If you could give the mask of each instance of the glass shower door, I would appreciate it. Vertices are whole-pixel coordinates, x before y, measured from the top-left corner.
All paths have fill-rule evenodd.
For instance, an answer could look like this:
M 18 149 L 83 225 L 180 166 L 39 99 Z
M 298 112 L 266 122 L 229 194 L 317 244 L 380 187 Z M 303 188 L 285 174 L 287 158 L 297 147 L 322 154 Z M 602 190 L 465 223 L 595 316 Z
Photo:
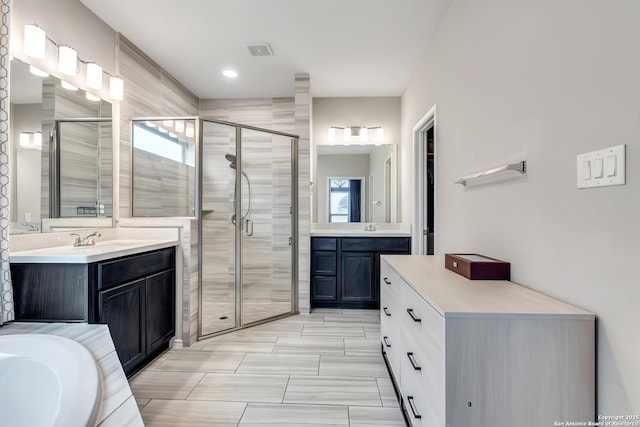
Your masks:
M 293 211 L 294 142 L 291 137 L 229 124 L 203 120 L 201 130 L 202 134 L 201 167 L 202 172 L 201 191 L 201 252 L 200 337 L 258 322 L 293 311 Z
M 203 121 L 201 140 L 202 144 L 201 233 L 201 274 L 200 337 L 236 327 L 236 225 L 235 214 L 236 208 L 234 163 L 226 159 L 236 153 L 236 126 Z
M 241 286 L 241 320 L 244 325 L 292 312 L 292 214 L 293 210 L 292 183 L 292 139 L 288 137 L 251 129 L 241 128 L 241 139 L 242 197 L 241 204 L 242 218 L 241 231 L 242 235 Z

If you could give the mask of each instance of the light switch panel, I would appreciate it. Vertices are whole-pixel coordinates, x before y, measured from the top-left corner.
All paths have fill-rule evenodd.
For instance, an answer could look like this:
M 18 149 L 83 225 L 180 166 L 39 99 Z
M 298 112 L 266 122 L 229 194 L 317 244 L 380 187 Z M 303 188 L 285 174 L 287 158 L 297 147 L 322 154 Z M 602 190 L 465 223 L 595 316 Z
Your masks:
M 626 184 L 625 163 L 625 144 L 587 153 L 577 155 L 577 187 L 581 189 L 595 187 L 621 185 Z

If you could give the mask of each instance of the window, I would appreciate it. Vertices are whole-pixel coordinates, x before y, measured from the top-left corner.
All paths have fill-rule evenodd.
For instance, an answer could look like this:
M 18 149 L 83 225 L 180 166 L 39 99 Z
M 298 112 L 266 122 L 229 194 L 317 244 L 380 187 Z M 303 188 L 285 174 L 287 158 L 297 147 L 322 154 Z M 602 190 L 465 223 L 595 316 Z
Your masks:
M 136 122 L 134 126 L 134 134 L 135 148 L 181 163 L 184 163 L 195 168 L 195 144 L 182 140 L 177 137 L 172 137 L 145 126 L 140 123 Z
M 345 222 L 349 222 L 350 202 L 350 181 L 346 179 L 332 179 L 329 180 L 330 195 L 329 200 L 329 223 Z

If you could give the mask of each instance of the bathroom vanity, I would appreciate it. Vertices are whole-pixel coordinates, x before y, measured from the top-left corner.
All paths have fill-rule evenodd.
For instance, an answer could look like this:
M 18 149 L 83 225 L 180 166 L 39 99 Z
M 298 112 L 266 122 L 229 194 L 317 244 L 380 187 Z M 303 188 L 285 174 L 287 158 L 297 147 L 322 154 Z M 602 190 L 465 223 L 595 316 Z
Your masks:
M 334 231 L 314 232 L 311 238 L 311 307 L 374 309 L 379 308 L 380 300 L 379 275 L 381 254 L 410 254 L 410 238 L 401 231 L 348 231 L 338 232 Z
M 11 268 L 17 321 L 38 322 L 82 322 L 107 324 L 114 342 L 117 353 L 126 374 L 130 375 L 167 347 L 175 332 L 175 298 L 176 256 L 175 241 L 150 240 L 130 241 L 119 240 L 99 242 L 94 246 L 78 247 L 69 246 L 29 250 L 11 254 Z

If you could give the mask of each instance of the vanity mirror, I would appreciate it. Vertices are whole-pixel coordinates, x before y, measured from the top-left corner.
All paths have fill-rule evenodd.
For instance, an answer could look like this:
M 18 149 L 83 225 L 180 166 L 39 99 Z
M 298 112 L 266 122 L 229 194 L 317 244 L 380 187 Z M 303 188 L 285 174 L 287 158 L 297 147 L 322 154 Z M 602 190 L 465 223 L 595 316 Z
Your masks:
M 18 234 L 41 231 L 43 218 L 82 218 L 111 217 L 113 192 L 113 158 L 112 105 L 98 98 L 88 99 L 84 92 L 70 86 L 51 76 L 41 77 L 31 73 L 29 65 L 14 58 L 11 62 L 10 91 L 11 165 L 11 234 Z M 74 227 L 73 221 L 65 227 Z
M 396 179 L 396 144 L 372 145 L 316 145 L 316 176 L 313 187 L 315 200 L 314 221 L 320 223 L 353 222 L 370 222 L 375 223 L 396 222 L 396 202 L 397 198 Z

